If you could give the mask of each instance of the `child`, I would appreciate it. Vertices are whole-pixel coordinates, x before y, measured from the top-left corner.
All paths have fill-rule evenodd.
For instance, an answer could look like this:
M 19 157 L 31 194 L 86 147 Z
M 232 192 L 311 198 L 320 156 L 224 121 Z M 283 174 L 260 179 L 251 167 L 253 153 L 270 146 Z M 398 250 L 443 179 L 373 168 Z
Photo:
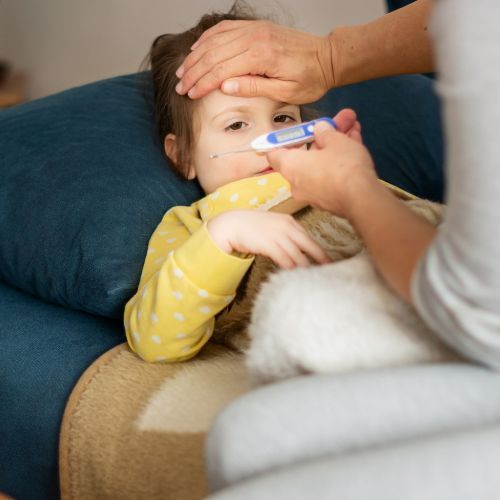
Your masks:
M 271 170 L 265 155 L 249 152 L 211 159 L 209 154 L 240 148 L 262 133 L 296 124 L 301 120 L 300 107 L 262 97 L 246 98 L 228 96 L 217 90 L 196 102 L 174 92 L 178 80 L 174 73 L 189 52 L 191 46 L 206 29 L 225 19 L 254 19 L 233 6 L 229 13 L 205 15 L 195 27 L 183 33 L 162 35 L 155 40 L 149 53 L 155 92 L 155 110 L 159 131 L 167 156 L 178 172 L 187 179 L 197 179 L 208 196 L 189 206 L 175 207 L 169 210 L 151 237 L 138 291 L 126 305 L 124 317 L 127 340 L 132 350 L 147 361 L 181 361 L 195 356 L 212 335 L 216 315 L 234 299 L 237 287 L 257 254 L 268 256 L 283 269 L 309 265 L 308 256 L 318 263 L 325 263 L 330 261 L 324 252 L 290 215 L 265 212 L 272 206 L 290 197 L 289 183 L 279 174 Z

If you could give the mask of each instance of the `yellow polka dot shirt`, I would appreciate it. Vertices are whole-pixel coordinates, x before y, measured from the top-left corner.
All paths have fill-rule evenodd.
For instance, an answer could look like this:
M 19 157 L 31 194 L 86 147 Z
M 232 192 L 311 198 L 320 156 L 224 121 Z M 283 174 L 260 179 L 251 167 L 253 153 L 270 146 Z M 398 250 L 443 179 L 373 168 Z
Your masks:
M 238 285 L 253 261 L 253 257 L 226 253 L 213 242 L 206 228 L 206 222 L 220 213 L 236 209 L 267 210 L 290 197 L 290 187 L 287 181 L 277 172 L 231 182 L 189 206 L 176 206 L 166 213 L 150 239 L 138 291 L 125 306 L 124 322 L 128 344 L 140 357 L 149 362 L 186 360 L 196 355 L 212 335 L 216 315 L 234 299 Z

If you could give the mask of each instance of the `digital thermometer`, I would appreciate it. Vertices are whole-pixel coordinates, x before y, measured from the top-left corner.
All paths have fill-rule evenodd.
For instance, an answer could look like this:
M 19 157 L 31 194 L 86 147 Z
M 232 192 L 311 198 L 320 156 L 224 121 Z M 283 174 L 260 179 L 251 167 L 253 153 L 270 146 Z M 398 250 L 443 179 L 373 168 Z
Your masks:
M 309 143 L 314 141 L 314 135 L 313 130 L 315 124 L 321 121 L 325 121 L 335 128 L 337 128 L 333 119 L 326 117 L 322 117 L 317 119 L 290 127 L 267 133 L 259 136 L 252 141 L 249 146 L 238 150 L 234 150 L 211 154 L 209 158 L 213 159 L 224 155 L 251 151 L 262 152 L 269 151 L 276 148 L 289 147 L 287 146 Z

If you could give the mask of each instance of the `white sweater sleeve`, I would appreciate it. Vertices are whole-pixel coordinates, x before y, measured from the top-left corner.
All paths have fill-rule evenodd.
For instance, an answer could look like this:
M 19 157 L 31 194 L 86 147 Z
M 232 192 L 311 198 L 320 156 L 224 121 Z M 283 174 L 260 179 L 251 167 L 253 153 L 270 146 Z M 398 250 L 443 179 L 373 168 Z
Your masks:
M 412 280 L 412 296 L 415 306 L 428 325 L 444 340 L 467 357 L 500 370 L 500 31 L 498 27 L 500 16 L 500 2 L 496 0 L 439 0 L 434 2 L 431 25 L 439 77 L 437 88 L 442 99 L 446 142 L 447 209 L 445 219 L 438 232 L 438 236 L 418 265 Z

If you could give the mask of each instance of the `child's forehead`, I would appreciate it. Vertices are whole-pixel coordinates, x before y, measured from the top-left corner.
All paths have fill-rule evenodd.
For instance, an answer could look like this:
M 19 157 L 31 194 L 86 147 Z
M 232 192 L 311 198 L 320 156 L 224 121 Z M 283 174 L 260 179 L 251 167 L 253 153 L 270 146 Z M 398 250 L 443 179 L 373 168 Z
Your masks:
M 197 108 L 199 113 L 203 115 L 207 118 L 215 116 L 226 111 L 239 110 L 272 110 L 287 106 L 299 107 L 293 105 L 265 97 L 246 97 L 230 96 L 225 94 L 219 90 L 215 90 L 210 93 L 199 100 Z

